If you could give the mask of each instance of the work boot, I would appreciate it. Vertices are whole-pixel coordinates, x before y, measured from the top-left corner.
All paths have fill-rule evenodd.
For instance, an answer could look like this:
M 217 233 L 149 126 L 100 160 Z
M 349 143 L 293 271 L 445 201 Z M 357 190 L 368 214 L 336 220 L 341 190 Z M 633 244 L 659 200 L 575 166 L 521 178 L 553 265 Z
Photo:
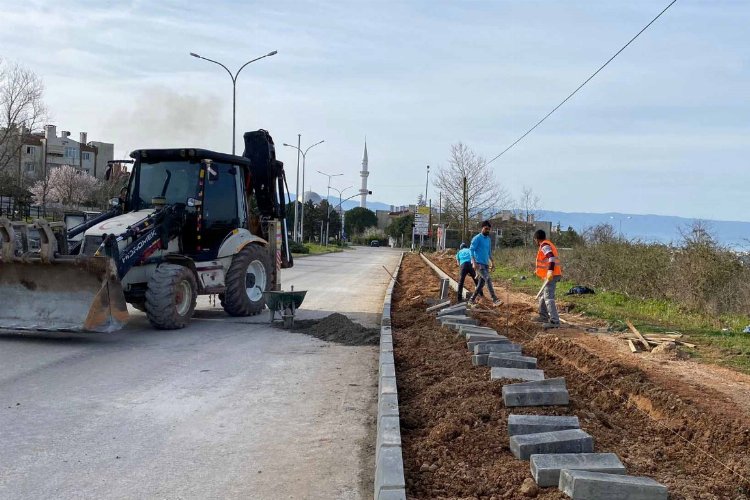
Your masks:
M 540 315 L 538 315 L 534 317 L 532 321 L 540 323 L 547 323 L 550 321 L 549 317 L 545 317 Z
M 559 321 L 555 322 L 550 321 L 545 323 L 541 326 L 545 329 L 559 328 L 561 326 Z
M 493 302 L 493 305 L 496 306 L 501 306 L 503 303 L 503 301 L 499 299 L 495 299 Z

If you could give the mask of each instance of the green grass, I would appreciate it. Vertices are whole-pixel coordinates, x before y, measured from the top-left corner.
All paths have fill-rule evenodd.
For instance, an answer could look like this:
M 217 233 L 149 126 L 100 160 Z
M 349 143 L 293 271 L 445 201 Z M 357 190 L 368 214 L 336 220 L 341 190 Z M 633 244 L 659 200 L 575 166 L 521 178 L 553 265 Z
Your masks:
M 571 303 L 573 312 L 582 313 L 587 316 L 607 321 L 615 331 L 627 331 L 625 321 L 629 320 L 643 333 L 677 331 L 685 335 L 684 340 L 698 345 L 698 349 L 685 349 L 691 356 L 701 361 L 725 366 L 750 374 L 750 334 L 742 333 L 742 329 L 750 323 L 750 317 L 746 315 L 723 315 L 718 317 L 695 311 L 686 310 L 678 304 L 671 301 L 634 298 L 620 293 L 608 291 L 597 293 L 593 295 L 564 295 L 575 283 L 563 279 L 557 286 L 558 301 Z M 497 266 L 493 274 L 495 279 L 509 284 L 512 289 L 535 295 L 541 286 L 542 281 L 525 270 L 506 266 Z M 520 280 L 521 276 L 526 276 L 527 280 Z
M 338 246 L 332 245 L 327 246 L 311 243 L 307 243 L 303 244 L 309 249 L 309 254 L 292 254 L 295 256 L 312 255 L 316 255 L 329 253 L 342 252 L 343 248 Z

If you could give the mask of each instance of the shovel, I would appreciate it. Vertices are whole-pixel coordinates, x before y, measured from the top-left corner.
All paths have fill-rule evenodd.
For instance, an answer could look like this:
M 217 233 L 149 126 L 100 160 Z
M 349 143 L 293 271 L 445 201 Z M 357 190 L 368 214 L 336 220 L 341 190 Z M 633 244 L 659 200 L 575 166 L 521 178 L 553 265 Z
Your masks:
M 542 294 L 546 286 L 548 285 L 549 281 L 550 280 L 545 279 L 545 280 L 539 291 L 536 295 L 535 299 L 537 299 L 538 300 Z

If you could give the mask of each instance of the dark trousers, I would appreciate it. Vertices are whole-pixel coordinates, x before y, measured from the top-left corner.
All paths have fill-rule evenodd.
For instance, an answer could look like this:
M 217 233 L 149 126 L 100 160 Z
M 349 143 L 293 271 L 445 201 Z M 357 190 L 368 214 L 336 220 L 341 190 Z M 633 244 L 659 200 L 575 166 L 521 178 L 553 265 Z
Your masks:
M 462 264 L 460 268 L 460 278 L 459 278 L 457 294 L 458 298 L 458 302 L 464 301 L 463 289 L 465 280 L 467 275 L 471 277 L 476 287 L 477 283 L 478 283 L 475 271 L 470 261 Z M 480 295 L 484 295 L 480 291 Z

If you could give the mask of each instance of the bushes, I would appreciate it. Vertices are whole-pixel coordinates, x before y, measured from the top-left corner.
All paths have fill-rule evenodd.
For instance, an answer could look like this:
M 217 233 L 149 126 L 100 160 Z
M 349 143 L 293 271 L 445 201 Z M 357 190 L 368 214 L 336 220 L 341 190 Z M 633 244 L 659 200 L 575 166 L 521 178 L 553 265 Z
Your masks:
M 682 246 L 643 243 L 638 241 L 631 242 L 601 234 L 594 241 L 560 252 L 565 277 L 579 284 L 590 286 L 596 289 L 619 292 L 634 298 L 664 300 L 672 301 L 687 309 L 715 315 L 729 313 L 746 314 L 750 308 L 750 266 L 744 265 L 740 256 L 722 247 L 704 231 L 692 230 L 684 239 Z M 528 276 L 534 274 L 535 248 L 502 249 L 495 253 L 495 263 L 521 270 Z
M 292 253 L 301 254 L 307 254 L 311 251 L 310 250 L 307 246 L 301 243 L 290 240 L 289 242 L 289 246 L 290 250 Z

